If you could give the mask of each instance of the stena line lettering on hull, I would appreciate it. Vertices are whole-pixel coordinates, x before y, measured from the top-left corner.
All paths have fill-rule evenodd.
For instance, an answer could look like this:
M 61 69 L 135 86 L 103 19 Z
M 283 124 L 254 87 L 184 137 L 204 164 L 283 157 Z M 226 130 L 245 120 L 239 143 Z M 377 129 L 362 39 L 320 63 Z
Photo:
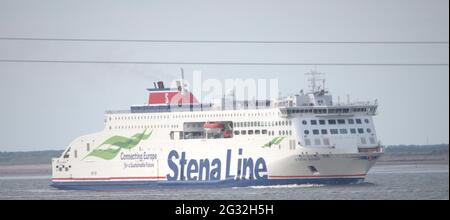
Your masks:
M 239 149 L 239 153 L 237 159 L 235 159 L 237 163 L 237 169 L 233 172 L 231 168 L 232 158 L 232 150 L 227 150 L 226 159 L 224 164 L 219 158 L 211 159 L 213 160 L 206 159 L 194 160 L 196 159 L 186 160 L 186 152 L 182 152 L 180 157 L 177 151 L 174 150 L 169 153 L 168 161 L 168 165 L 174 175 L 168 174 L 167 177 L 167 181 L 220 181 L 223 172 L 226 180 L 238 180 L 243 179 L 254 180 L 267 179 L 267 168 L 265 160 L 261 157 L 254 160 L 251 158 L 242 158 L 243 149 Z
M 138 189 L 156 187 L 235 187 L 294 184 L 353 184 L 363 182 L 368 172 L 382 154 L 383 149 L 378 139 L 373 119 L 377 112 L 378 106 L 377 102 L 339 103 L 335 104 L 318 72 L 310 72 L 311 90 L 287 97 L 261 100 L 237 100 L 235 92 L 214 103 L 203 103 L 190 92 L 184 79 L 177 80 L 174 88 L 166 88 L 163 82 L 154 83 L 155 88 L 148 89 L 149 96 L 147 105 L 131 106 L 129 111 L 106 111 L 105 129 L 101 132 L 84 135 L 74 140 L 67 148 L 60 157 L 52 159 L 52 186 L 61 189 L 88 190 Z

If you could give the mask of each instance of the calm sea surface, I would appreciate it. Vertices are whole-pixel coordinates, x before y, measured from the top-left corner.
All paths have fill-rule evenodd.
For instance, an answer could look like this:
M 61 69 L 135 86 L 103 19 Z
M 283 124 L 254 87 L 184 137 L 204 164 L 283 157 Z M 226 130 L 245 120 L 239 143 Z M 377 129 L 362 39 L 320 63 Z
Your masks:
M 25 176 L 21 175 L 13 176 L 0 176 L 0 199 L 30 199 L 34 200 L 75 199 L 89 200 L 94 199 L 119 199 L 134 200 L 138 199 L 153 200 L 196 200 L 200 199 L 213 200 L 249 200 L 272 199 L 314 200 L 321 199 L 332 200 L 336 199 L 343 200 L 353 199 L 374 200 L 386 199 L 390 200 L 417 199 L 440 199 L 449 200 L 449 164 L 419 164 L 417 165 L 377 165 L 370 172 L 365 183 L 357 185 L 335 186 L 307 185 L 292 185 L 265 187 L 258 187 L 211 189 L 155 189 L 132 191 L 99 192 L 87 191 L 68 191 L 58 190 L 50 187 L 50 175 Z

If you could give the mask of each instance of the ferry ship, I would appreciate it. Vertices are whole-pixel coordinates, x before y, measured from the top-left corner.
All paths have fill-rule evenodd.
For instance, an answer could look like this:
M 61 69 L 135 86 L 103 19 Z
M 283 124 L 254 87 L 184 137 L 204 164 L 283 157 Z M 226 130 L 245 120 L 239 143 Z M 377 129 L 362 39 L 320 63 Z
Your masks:
M 154 83 L 154 88 L 148 89 L 149 96 L 147 104 L 134 106 L 125 111 L 106 111 L 105 116 L 105 128 L 102 132 L 81 136 L 72 142 L 59 158 L 52 159 L 52 186 L 60 189 L 89 190 L 138 189 L 156 187 L 235 187 L 304 184 L 354 184 L 363 182 L 368 172 L 383 153 L 383 149 L 376 135 L 373 118 L 377 114 L 378 101 L 353 103 L 349 99 L 346 103 L 334 102 L 331 94 L 324 86 L 317 86 L 324 81 L 318 79 L 318 72 L 310 72 L 311 88 L 306 92 L 302 91 L 296 95 L 270 100 L 245 101 L 232 98 L 231 107 L 224 105 L 226 96 L 221 103 L 211 104 L 199 103 L 195 96 L 186 87 L 183 79 L 178 80 L 176 88 L 166 88 L 163 82 Z

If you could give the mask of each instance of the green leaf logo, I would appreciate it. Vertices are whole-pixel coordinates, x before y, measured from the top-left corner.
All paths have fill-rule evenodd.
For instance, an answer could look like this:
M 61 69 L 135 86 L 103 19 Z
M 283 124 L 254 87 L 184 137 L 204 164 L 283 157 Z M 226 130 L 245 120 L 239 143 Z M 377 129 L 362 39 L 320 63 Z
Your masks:
M 263 148 L 269 148 L 273 145 L 278 145 L 287 137 L 277 137 L 273 139 L 268 143 L 263 146 Z
M 100 145 L 83 159 L 90 157 L 97 157 L 106 160 L 111 160 L 115 158 L 119 153 L 122 149 L 126 149 L 130 150 L 137 146 L 142 140 L 147 140 L 151 135 L 153 131 L 147 134 L 145 129 L 142 133 L 135 134 L 131 138 L 120 136 L 114 136 L 108 139 Z

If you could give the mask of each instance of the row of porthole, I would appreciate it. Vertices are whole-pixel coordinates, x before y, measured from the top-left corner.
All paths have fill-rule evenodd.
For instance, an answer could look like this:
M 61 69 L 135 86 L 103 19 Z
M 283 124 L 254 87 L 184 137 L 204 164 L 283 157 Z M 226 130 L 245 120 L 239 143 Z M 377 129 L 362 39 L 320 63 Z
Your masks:
M 234 127 L 259 127 L 278 126 L 290 126 L 292 125 L 292 121 L 290 120 L 286 121 L 266 121 L 242 122 L 236 122 L 234 123 Z
M 364 134 L 364 129 L 362 128 L 357 128 L 359 129 L 353 128 L 351 128 L 349 133 L 348 130 L 344 128 L 340 128 L 342 129 L 329 129 L 329 131 L 328 133 L 328 129 L 313 129 L 312 131 L 313 135 L 321 135 L 319 134 L 325 135 L 330 134 L 334 135 L 341 134 Z M 310 133 L 310 130 L 304 130 L 304 134 L 307 135 L 311 134 Z M 372 129 L 368 128 L 366 130 L 367 133 L 372 133 Z
M 138 126 L 134 125 L 136 126 L 114 126 L 114 130 L 115 128 L 116 130 L 119 129 L 153 129 L 166 128 L 170 128 L 174 129 L 180 127 L 177 125 L 136 125 Z M 111 125 L 109 128 L 111 131 L 113 128 Z
M 233 132 L 235 133 L 233 134 L 238 135 L 261 135 L 259 134 L 273 136 L 275 135 L 275 133 L 274 131 L 260 130 L 240 130 L 242 131 L 237 130 Z M 279 136 L 283 135 L 291 135 L 292 137 L 292 130 L 287 131 L 285 130 L 281 131 L 279 131 Z
M 275 112 L 272 112 L 268 113 L 242 113 L 222 114 L 203 114 L 183 115 L 174 115 L 171 117 L 168 115 L 148 116 L 124 116 L 114 117 L 114 121 L 115 120 L 144 120 L 159 119 L 180 118 L 197 118 L 224 117 L 256 117 L 276 115 L 276 113 Z M 109 117 L 110 122 L 113 118 L 113 117 Z
M 362 124 L 362 119 L 346 119 L 348 120 L 342 119 L 330 119 L 326 120 L 320 119 L 322 120 L 310 120 L 310 125 L 326 125 L 328 121 L 328 125 L 334 125 L 338 124 L 341 125 L 345 125 L 346 123 L 351 124 Z M 304 125 L 308 125 L 308 121 L 307 120 L 303 120 L 302 123 Z M 369 124 L 370 122 L 370 120 L 368 119 L 364 119 L 365 124 Z

